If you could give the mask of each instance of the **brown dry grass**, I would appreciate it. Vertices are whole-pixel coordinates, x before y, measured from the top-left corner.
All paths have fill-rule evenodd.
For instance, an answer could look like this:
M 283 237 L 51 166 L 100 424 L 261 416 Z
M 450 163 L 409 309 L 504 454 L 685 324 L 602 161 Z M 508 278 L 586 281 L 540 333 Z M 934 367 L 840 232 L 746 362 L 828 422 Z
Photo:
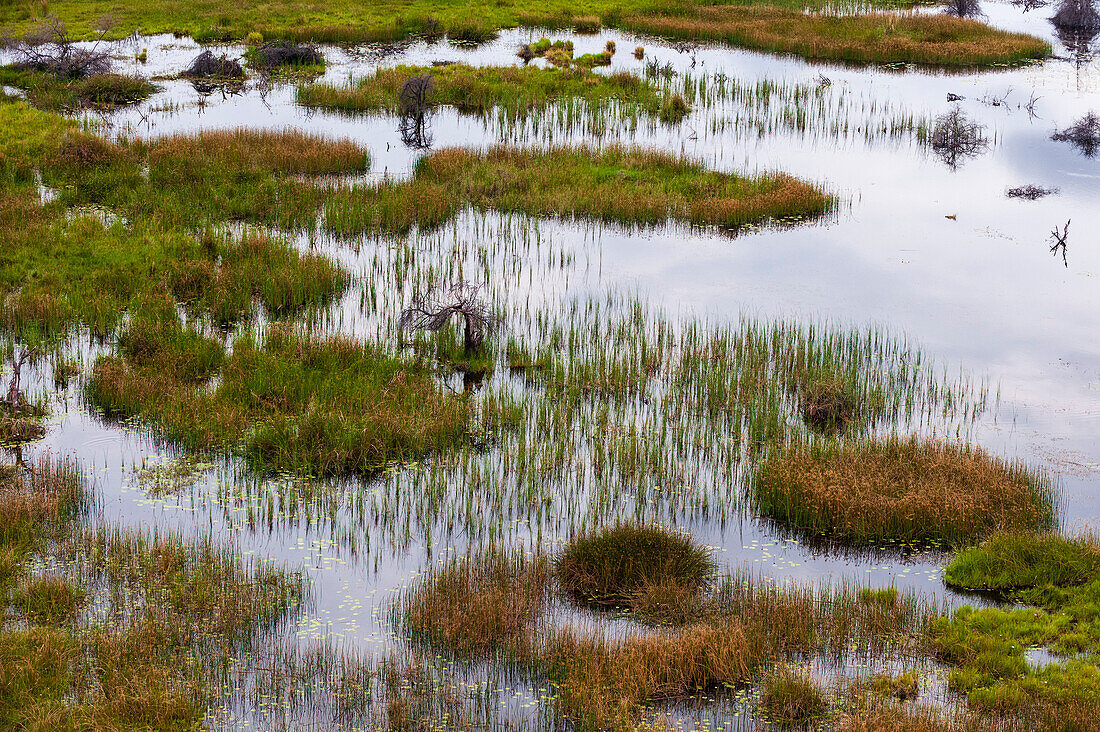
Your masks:
M 542 557 L 503 556 L 493 554 L 474 561 L 460 561 L 432 571 L 423 585 L 405 598 L 406 626 L 416 635 L 466 656 L 501 650 L 521 656 L 527 653 L 527 633 L 544 608 L 552 575 L 549 563 Z
M 194 135 L 174 136 L 152 144 L 148 157 L 151 173 L 170 174 L 174 177 L 185 176 L 192 168 L 199 176 L 212 166 L 230 170 L 304 175 L 338 174 L 366 170 L 368 156 L 366 150 L 350 140 L 333 140 L 295 130 L 267 131 L 242 129 L 204 132 Z
M 752 49 L 795 54 L 806 58 L 838 60 L 859 63 L 910 63 L 960 67 L 1012 63 L 1048 55 L 1051 47 L 1043 41 L 1028 35 L 997 30 L 977 21 L 947 15 L 882 13 L 830 16 L 765 5 L 712 5 L 692 7 L 677 15 L 643 14 L 628 16 L 622 24 L 627 29 L 676 38 L 700 41 L 721 41 Z
M 763 512 L 783 522 L 805 529 L 857 541 L 926 541 L 956 544 L 976 540 L 995 531 L 1020 531 L 1040 529 L 1049 525 L 1053 516 L 1053 492 L 1045 479 L 993 458 L 980 449 L 929 442 L 895 439 L 880 443 L 853 443 L 838 447 L 790 447 L 767 457 L 757 471 L 756 498 Z

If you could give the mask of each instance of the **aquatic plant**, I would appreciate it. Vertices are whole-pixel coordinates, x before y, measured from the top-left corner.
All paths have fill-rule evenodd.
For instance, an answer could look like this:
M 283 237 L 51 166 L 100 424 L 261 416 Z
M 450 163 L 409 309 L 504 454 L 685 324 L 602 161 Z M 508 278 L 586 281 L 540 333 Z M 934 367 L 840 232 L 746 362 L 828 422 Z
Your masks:
M 706 582 L 715 569 L 715 562 L 707 550 L 698 546 L 687 536 L 679 532 L 652 525 L 621 524 L 592 534 L 575 537 L 567 545 L 555 562 L 555 575 L 560 586 L 578 602 L 599 607 L 631 608 L 642 595 L 652 598 L 655 588 L 676 588 L 688 596 L 700 594 Z
M 1054 491 L 1045 475 L 992 458 L 979 448 L 940 443 L 892 438 L 884 442 L 860 441 L 844 445 L 790 446 L 766 455 L 757 470 L 754 489 L 756 503 L 762 512 L 782 522 L 808 530 L 859 542 L 937 542 L 955 546 L 978 540 L 997 531 L 1040 530 L 1050 526 L 1054 517 Z
M 932 150 L 949 166 L 955 169 L 963 160 L 979 155 L 987 150 L 989 142 L 985 139 L 983 126 L 967 118 L 957 105 L 952 110 L 937 117 L 932 131 L 931 140 Z
M 781 727 L 805 726 L 814 720 L 823 717 L 828 708 L 825 694 L 818 683 L 809 675 L 784 667 L 771 672 L 764 681 L 760 704 L 768 719 Z

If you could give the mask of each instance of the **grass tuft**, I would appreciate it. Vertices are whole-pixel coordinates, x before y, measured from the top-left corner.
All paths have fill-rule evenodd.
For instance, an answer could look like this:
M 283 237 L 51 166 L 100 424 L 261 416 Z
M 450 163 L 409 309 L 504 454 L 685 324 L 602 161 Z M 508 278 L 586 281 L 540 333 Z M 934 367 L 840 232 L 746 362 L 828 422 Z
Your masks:
M 932 542 L 955 546 L 978 540 L 997 531 L 1040 530 L 1051 525 L 1054 515 L 1054 490 L 1045 478 L 991 457 L 978 448 L 894 438 L 884 442 L 857 442 L 845 445 L 792 446 L 777 451 L 764 459 L 756 472 L 755 496 L 761 511 L 777 520 L 804 529 L 858 542 Z
M 716 565 L 708 550 L 698 546 L 685 534 L 658 526 L 630 524 L 621 524 L 612 528 L 577 537 L 570 541 L 556 562 L 555 573 L 559 583 L 577 602 L 598 607 L 633 608 L 636 603 L 659 604 L 683 595 L 699 596 Z

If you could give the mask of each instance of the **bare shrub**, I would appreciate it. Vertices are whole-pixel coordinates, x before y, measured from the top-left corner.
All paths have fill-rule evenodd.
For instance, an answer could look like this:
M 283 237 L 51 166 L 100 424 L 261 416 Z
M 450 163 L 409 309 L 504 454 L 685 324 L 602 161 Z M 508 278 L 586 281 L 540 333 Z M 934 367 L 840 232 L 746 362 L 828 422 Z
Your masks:
M 266 43 L 253 51 L 254 64 L 257 68 L 271 69 L 283 66 L 313 66 L 322 64 L 324 60 L 322 53 L 317 47 L 309 44 L 297 44 L 286 41 Z
M 950 167 L 955 168 L 964 159 L 977 156 L 987 149 L 988 143 L 983 134 L 984 127 L 968 119 L 957 105 L 953 110 L 938 117 L 935 123 L 931 139 L 932 148 Z
M 436 289 L 415 297 L 410 307 L 403 311 L 400 321 L 401 330 L 424 330 L 435 332 L 443 328 L 455 314 L 462 318 L 464 326 L 464 349 L 468 355 L 479 350 L 485 338 L 499 326 L 500 320 L 490 309 L 488 304 L 481 297 L 482 285 L 460 282 L 447 289 Z
M 431 74 L 424 74 L 419 76 L 412 77 L 405 81 L 399 94 L 399 113 L 404 116 L 423 116 L 431 107 L 431 95 L 434 88 L 434 81 Z
M 108 73 L 111 68 L 110 54 L 97 44 L 90 48 L 80 48 L 68 34 L 64 24 L 55 16 L 51 16 L 38 26 L 21 37 L 6 39 L 2 45 L 14 51 L 16 59 L 15 68 L 42 72 L 64 79 L 75 79 Z
M 1054 133 L 1050 139 L 1057 141 L 1069 142 L 1087 157 L 1094 157 L 1100 149 L 1100 116 L 1090 111 L 1087 115 L 1068 128 Z
M 209 50 L 203 50 L 192 62 L 188 69 L 180 75 L 187 78 L 201 78 L 240 79 L 246 75 L 239 61 L 228 58 L 226 54 L 217 57 Z
M 950 15 L 962 18 L 983 16 L 984 13 L 982 9 L 980 0 L 949 0 L 946 4 L 945 12 Z
M 1061 0 L 1055 13 L 1051 20 L 1057 28 L 1084 31 L 1091 31 L 1100 30 L 1100 14 L 1094 6 L 1094 0 Z

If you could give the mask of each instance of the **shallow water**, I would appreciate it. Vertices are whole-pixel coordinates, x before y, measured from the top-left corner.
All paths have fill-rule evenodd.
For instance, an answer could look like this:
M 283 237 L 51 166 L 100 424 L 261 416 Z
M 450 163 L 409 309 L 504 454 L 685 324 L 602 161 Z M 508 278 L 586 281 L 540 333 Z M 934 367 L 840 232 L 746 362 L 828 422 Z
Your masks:
M 711 46 L 681 51 L 647 39 L 615 33 L 573 37 L 578 54 L 599 51 L 608 39 L 618 44 L 613 70 L 643 71 L 629 51 L 637 45 L 679 74 L 819 87 L 825 113 L 800 126 L 780 123 L 753 132 L 737 121 L 753 111 L 729 99 L 699 108 L 679 126 L 610 124 L 598 142 L 632 142 L 682 152 L 718 169 L 778 170 L 823 183 L 845 199 L 837 216 L 816 225 L 748 232 L 738 237 L 671 226 L 635 232 L 566 221 L 525 221 L 466 212 L 440 232 L 415 235 L 411 244 L 333 241 L 318 235 L 301 235 L 301 245 L 318 247 L 391 292 L 364 308 L 364 289 L 351 291 L 329 319 L 333 328 L 374 338 L 409 286 L 393 282 L 394 262 L 404 261 L 410 281 L 434 272 L 493 273 L 496 300 L 535 312 L 566 300 L 617 292 L 632 292 L 671 317 L 735 323 L 745 315 L 862 326 L 873 324 L 906 336 L 948 367 L 988 380 L 1001 399 L 968 434 L 994 453 L 1044 466 L 1063 484 L 1063 524 L 1069 532 L 1094 528 L 1100 520 L 1100 286 L 1100 159 L 1089 159 L 1049 135 L 1100 106 L 1100 61 L 1082 60 L 1058 41 L 1043 9 L 1026 13 L 1007 3 L 985 3 L 989 23 L 1050 38 L 1058 58 L 1020 68 L 979 73 L 840 67 Z M 142 465 L 171 458 L 171 451 L 140 430 L 105 424 L 81 405 L 75 386 L 57 405 L 47 438 L 23 451 L 74 454 L 95 475 L 105 521 L 218 535 L 253 556 L 307 569 L 316 598 L 293 632 L 304 641 L 332 638 L 351 649 L 384 650 L 394 645 L 388 607 L 419 570 L 495 536 L 502 541 L 553 546 L 573 527 L 568 501 L 542 518 L 516 514 L 508 525 L 445 528 L 445 509 L 419 524 L 415 505 L 388 506 L 417 465 L 378 483 L 341 485 L 307 510 L 276 502 L 294 487 L 276 479 L 258 487 L 229 464 L 209 468 L 177 495 L 152 497 L 137 480 Z M 661 513 L 715 548 L 719 561 L 779 580 L 850 581 L 915 588 L 951 605 L 972 601 L 943 588 L 941 552 L 857 552 L 802 542 L 744 511 L 701 505 L 698 493 Z M 371 176 L 406 176 L 421 152 L 403 146 L 395 119 L 309 112 L 295 105 L 293 85 L 248 83 L 242 93 L 201 95 L 187 82 L 164 79 L 161 92 L 139 107 L 99 119 L 115 134 L 154 137 L 203 129 L 290 127 L 358 140 L 371 151 Z M 395 52 L 353 52 L 327 47 L 325 81 L 343 84 L 382 65 L 450 60 L 481 64 L 519 63 L 513 50 L 541 34 L 514 30 L 477 49 L 415 43 Z M 962 95 L 959 108 L 986 128 L 987 152 L 949 166 L 912 135 L 866 132 L 897 116 L 930 120 L 952 109 L 947 93 Z M 519 129 L 442 110 L 430 120 L 434 147 L 593 140 L 592 130 L 549 119 Z M 158 35 L 119 49 L 119 70 L 155 77 L 179 72 L 200 49 L 188 40 Z M 1059 189 L 1037 202 L 1008 199 L 1006 188 L 1030 183 Z M 1049 230 L 1071 220 L 1066 263 L 1049 252 Z M 146 65 L 132 59 L 142 47 L 149 49 Z M 849 125 L 840 133 L 830 125 L 840 115 Z M 248 709 L 233 709 L 227 727 Z

